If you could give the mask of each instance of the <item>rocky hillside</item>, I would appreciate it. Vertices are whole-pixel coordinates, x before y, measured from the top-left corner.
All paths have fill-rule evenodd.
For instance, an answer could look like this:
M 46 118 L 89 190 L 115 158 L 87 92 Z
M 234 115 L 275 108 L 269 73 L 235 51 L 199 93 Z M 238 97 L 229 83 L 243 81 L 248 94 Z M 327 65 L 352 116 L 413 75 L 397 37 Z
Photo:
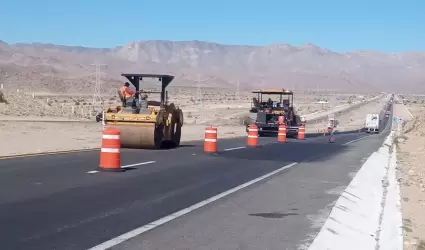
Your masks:
M 250 88 L 263 86 L 302 89 L 312 89 L 321 88 L 345 90 L 360 90 L 381 91 L 386 89 L 396 91 L 421 91 L 425 83 L 425 53 L 415 52 L 408 52 L 401 54 L 388 54 L 371 51 L 356 51 L 345 53 L 338 53 L 310 44 L 298 47 L 285 44 L 275 44 L 267 46 L 236 46 L 197 41 L 178 42 L 168 41 L 140 41 L 113 48 L 90 48 L 37 43 L 29 44 L 10 44 L 0 41 L 0 81 L 7 87 L 44 91 L 67 92 L 83 92 L 87 87 L 92 88 L 94 67 L 89 65 L 97 61 L 108 65 L 102 70 L 108 74 L 105 78 L 109 87 L 125 80 L 119 76 L 121 72 L 150 73 L 170 73 L 176 76 L 173 85 L 194 86 L 199 77 L 203 85 L 235 88 L 238 79 L 241 87 Z

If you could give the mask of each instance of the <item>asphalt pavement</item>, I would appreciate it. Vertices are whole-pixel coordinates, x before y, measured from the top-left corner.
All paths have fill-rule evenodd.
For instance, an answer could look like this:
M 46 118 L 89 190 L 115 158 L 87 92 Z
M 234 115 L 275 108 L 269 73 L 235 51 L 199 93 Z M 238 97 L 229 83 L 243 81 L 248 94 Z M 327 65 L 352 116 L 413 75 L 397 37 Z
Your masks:
M 246 138 L 222 139 L 218 142 L 219 151 L 216 155 L 203 153 L 202 141 L 184 143 L 181 148 L 158 150 L 122 150 L 121 157 L 123 166 L 131 165 L 125 172 L 117 173 L 95 172 L 99 162 L 99 151 L 5 159 L 0 160 L 0 182 L 3 187 L 0 191 L 0 239 L 1 249 L 87 249 L 195 204 L 295 162 L 299 164 L 278 174 L 282 176 L 301 171 L 303 164 L 314 164 L 332 158 L 333 165 L 338 164 L 336 156 L 344 153 L 351 144 L 374 137 L 375 144 L 370 144 L 367 148 L 374 148 L 389 131 L 385 131 L 379 135 L 370 135 L 359 132 L 335 134 L 336 143 L 327 143 L 327 137 L 312 135 L 301 141 L 290 139 L 286 144 L 277 143 L 274 137 L 260 138 L 261 147 L 251 148 L 246 147 Z M 384 128 L 388 119 L 384 118 L 382 125 Z M 293 175 L 292 182 L 301 176 Z M 300 193 L 294 185 L 294 193 Z M 244 193 L 244 189 L 237 192 Z

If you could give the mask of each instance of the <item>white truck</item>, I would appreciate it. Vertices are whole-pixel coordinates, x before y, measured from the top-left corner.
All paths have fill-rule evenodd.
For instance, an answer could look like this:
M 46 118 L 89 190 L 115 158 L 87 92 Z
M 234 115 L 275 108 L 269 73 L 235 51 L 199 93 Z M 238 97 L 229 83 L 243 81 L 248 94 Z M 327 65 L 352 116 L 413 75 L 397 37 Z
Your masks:
M 379 114 L 368 114 L 366 115 L 365 126 L 365 132 L 368 133 L 379 133 L 379 124 L 380 126 Z

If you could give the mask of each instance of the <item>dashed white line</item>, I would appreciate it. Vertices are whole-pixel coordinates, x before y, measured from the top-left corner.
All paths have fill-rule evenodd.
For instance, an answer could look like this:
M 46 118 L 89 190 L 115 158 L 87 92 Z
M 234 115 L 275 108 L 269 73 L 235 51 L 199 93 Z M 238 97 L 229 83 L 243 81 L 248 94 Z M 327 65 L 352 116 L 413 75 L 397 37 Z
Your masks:
M 164 217 L 148 224 L 135 229 L 91 248 L 88 250 L 101 250 L 108 249 L 117 245 L 123 242 L 155 228 L 166 223 L 182 216 L 190 212 L 209 204 L 222 198 L 238 191 L 244 188 L 254 184 L 269 177 L 277 174 L 298 164 L 299 163 L 295 162 L 280 168 L 267 174 L 252 180 L 241 185 L 226 191 L 215 196 L 200 202 L 187 208 L 181 210 L 170 215 Z
M 121 166 L 121 168 L 127 168 L 141 165 L 145 165 L 157 162 L 155 161 L 146 161 L 148 162 L 144 162 L 133 164 Z
M 133 164 L 121 166 L 121 168 L 128 168 L 136 166 L 151 164 L 157 162 L 155 161 L 146 161 L 148 162 L 144 162 Z M 87 174 L 94 174 L 100 172 L 96 170 L 92 170 L 94 171 L 88 171 Z
M 368 137 L 372 136 L 374 135 L 368 135 L 363 137 L 347 142 L 341 145 L 347 145 L 357 141 L 359 141 Z
M 224 151 L 229 151 L 241 149 L 246 148 L 245 146 L 240 146 L 242 147 L 236 147 L 232 148 L 224 149 Z

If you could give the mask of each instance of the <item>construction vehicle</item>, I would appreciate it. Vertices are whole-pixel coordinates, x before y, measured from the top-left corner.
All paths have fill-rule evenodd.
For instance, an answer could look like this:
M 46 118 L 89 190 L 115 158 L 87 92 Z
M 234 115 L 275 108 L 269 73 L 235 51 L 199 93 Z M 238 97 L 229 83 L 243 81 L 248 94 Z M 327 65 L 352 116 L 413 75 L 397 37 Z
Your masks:
M 181 138 L 181 129 L 183 125 L 183 113 L 181 109 L 173 104 L 168 104 L 168 92 L 165 90 L 175 77 L 170 75 L 148 74 L 122 74 L 120 75 L 126 77 L 136 90 L 134 97 L 124 101 L 124 105 L 108 108 L 104 114 L 104 123 L 106 127 L 110 127 L 117 128 L 120 132 L 121 148 L 158 149 L 162 147 L 179 147 Z M 157 78 L 161 83 L 161 91 L 151 92 L 141 90 L 141 81 L 146 78 Z M 153 93 L 160 94 L 160 100 L 148 100 L 148 95 Z
M 256 120 L 252 123 L 258 126 L 259 130 L 259 137 L 268 134 L 277 134 L 279 125 L 279 116 L 283 116 L 287 130 L 287 137 L 296 137 L 298 133 L 298 129 L 300 125 L 305 125 L 306 121 L 296 114 L 293 105 L 293 92 L 285 89 L 268 89 L 264 90 L 256 90 L 250 91 L 254 94 L 258 94 L 256 98 L 254 96 L 250 111 L 252 113 L 256 113 Z M 263 96 L 268 94 L 269 99 L 264 102 Z M 274 100 L 270 99 L 273 96 L 279 96 Z M 250 124 L 247 124 L 247 131 Z

